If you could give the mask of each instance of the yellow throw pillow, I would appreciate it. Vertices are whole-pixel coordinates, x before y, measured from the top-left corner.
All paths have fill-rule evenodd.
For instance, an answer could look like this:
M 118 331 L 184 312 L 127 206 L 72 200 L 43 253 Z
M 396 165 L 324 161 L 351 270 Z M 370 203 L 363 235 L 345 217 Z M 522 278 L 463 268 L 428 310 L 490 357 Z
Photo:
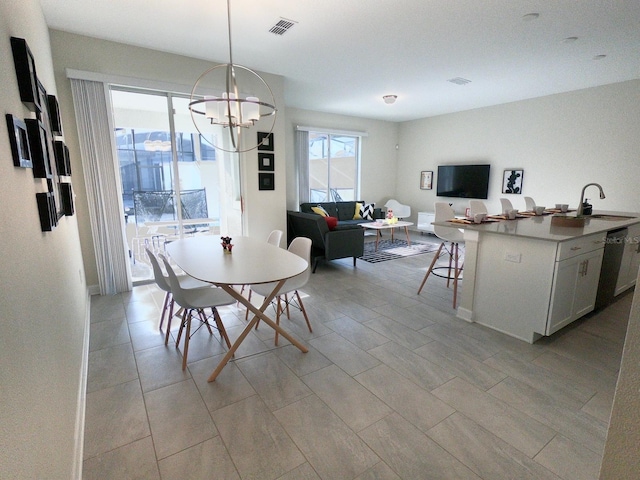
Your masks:
M 356 202 L 355 207 L 355 212 L 353 217 L 354 221 L 356 219 L 360 219 L 362 218 L 360 212 L 362 205 L 361 203 Z
M 324 208 L 321 206 L 319 205 L 315 207 L 311 207 L 311 210 L 315 213 L 327 218 L 328 214 Z

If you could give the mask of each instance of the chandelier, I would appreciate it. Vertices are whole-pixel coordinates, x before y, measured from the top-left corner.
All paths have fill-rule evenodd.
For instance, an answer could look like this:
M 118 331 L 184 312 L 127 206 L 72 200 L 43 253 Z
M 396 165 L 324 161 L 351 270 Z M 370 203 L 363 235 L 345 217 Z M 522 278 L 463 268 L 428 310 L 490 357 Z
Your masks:
M 213 66 L 200 75 L 192 89 L 188 107 L 190 111 L 192 120 L 197 130 L 207 142 L 215 148 L 223 151 L 240 153 L 259 148 L 260 142 L 250 146 L 242 145 L 240 141 L 242 131 L 252 127 L 263 117 L 272 117 L 271 125 L 267 133 L 273 132 L 277 110 L 275 104 L 275 100 L 272 90 L 266 82 L 258 73 L 247 67 L 233 63 L 231 27 L 230 0 L 227 0 L 227 17 L 229 44 L 229 63 Z M 213 142 L 209 140 L 203 127 L 207 124 L 221 126 L 228 132 L 228 144 L 223 137 Z M 245 76 L 247 83 L 243 88 L 247 91 L 259 89 L 267 95 L 267 100 L 262 100 L 255 94 L 244 94 L 238 84 L 239 76 Z M 210 93 L 213 87 L 204 85 L 224 85 L 224 92 L 215 95 L 196 93 L 205 90 Z M 212 78 L 217 74 L 224 74 L 224 80 L 215 82 Z

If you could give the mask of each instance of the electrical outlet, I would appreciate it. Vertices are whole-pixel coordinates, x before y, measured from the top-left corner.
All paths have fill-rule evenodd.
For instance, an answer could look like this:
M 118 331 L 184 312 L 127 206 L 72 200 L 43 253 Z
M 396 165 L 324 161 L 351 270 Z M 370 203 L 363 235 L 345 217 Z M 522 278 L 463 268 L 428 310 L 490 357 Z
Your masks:
M 506 252 L 504 258 L 505 261 L 507 261 L 515 263 L 520 263 L 521 261 L 522 254 L 520 253 Z

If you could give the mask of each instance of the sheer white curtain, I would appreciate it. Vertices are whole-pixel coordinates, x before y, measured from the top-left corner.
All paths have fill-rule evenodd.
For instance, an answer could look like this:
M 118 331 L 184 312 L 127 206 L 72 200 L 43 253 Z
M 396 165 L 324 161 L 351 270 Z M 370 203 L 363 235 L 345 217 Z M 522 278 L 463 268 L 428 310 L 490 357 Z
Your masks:
M 108 88 L 104 83 L 71 78 L 71 84 L 85 181 L 87 193 L 90 218 L 101 295 L 113 294 L 131 290 L 132 286 L 124 230 L 124 212 L 118 179 L 113 132 L 109 113 Z
M 295 144 L 295 159 L 298 171 L 298 179 L 299 199 L 298 203 L 304 203 L 309 202 L 310 195 L 309 182 L 309 132 L 306 130 L 296 129 Z

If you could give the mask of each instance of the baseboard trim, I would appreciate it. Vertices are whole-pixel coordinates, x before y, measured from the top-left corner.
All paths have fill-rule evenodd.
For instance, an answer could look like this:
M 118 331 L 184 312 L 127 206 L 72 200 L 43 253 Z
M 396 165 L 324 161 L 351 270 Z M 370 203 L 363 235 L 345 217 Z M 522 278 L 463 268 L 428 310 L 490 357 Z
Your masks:
M 471 310 L 460 307 L 458 307 L 456 317 L 464 320 L 468 322 L 473 322 L 473 311 Z
M 87 287 L 89 296 L 96 295 L 100 295 L 100 289 L 99 285 L 91 285 Z
M 74 458 L 72 478 L 78 480 L 82 480 L 82 473 L 84 449 L 85 414 L 86 410 L 86 391 L 88 371 L 88 360 L 90 329 L 90 319 L 91 287 L 87 288 L 82 354 L 82 358 L 78 391 L 77 396 L 77 404 L 74 441 L 75 439 L 74 452 Z

